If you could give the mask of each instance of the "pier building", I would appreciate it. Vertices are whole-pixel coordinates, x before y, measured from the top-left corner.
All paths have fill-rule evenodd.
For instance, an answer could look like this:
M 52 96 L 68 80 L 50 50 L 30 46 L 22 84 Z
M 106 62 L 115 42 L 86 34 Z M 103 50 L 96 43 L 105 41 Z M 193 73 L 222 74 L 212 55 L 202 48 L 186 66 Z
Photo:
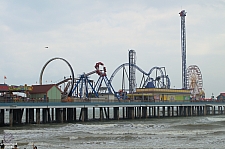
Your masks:
M 132 93 L 127 95 L 129 99 L 134 100 L 141 100 L 157 102 L 161 101 L 166 102 L 166 101 L 175 102 L 179 101 L 181 102 L 186 101 L 190 101 L 190 98 L 191 94 L 190 90 L 184 89 L 175 89 L 157 88 L 137 88 L 135 93 Z
M 33 85 L 32 88 L 33 88 L 29 93 L 30 100 L 31 99 L 44 101 L 51 102 L 61 102 L 61 98 L 62 94 L 61 96 L 62 91 L 54 84 L 48 84 L 46 85 Z

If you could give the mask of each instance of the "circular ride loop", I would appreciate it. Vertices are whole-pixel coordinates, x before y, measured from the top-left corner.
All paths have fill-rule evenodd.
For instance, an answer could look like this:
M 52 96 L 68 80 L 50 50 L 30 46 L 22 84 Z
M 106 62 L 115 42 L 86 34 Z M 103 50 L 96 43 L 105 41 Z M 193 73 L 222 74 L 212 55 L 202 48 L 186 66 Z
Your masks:
M 204 91 L 202 90 L 203 86 L 203 81 L 201 72 L 198 66 L 194 65 L 192 65 L 187 68 L 187 85 L 188 89 L 192 90 L 191 91 L 191 94 L 192 98 L 196 99 L 197 98 L 201 98 L 201 96 L 204 96 Z
M 55 60 L 61 60 L 65 62 L 69 67 L 71 72 L 71 74 L 70 78 L 65 78 L 64 76 L 64 80 L 56 84 L 58 87 L 61 84 L 66 83 L 67 81 L 67 83 L 63 91 L 63 96 L 67 97 L 65 96 L 71 97 L 72 95 L 72 90 L 74 86 L 75 81 L 74 78 L 74 72 L 72 68 L 72 67 L 69 62 L 64 59 L 59 57 L 54 57 L 56 58 L 53 58 L 46 62 L 41 71 L 40 76 L 39 82 L 41 86 L 42 84 L 42 80 L 43 74 L 45 69 L 49 63 Z
M 106 68 L 102 62 L 98 62 L 94 67 L 95 67 L 95 70 L 88 73 L 85 73 L 81 75 L 80 76 L 78 80 L 77 79 L 75 85 L 72 91 L 72 94 L 76 97 L 87 99 L 91 97 L 99 97 L 98 93 L 104 89 L 106 91 L 107 89 L 109 93 L 115 94 L 115 92 L 112 86 L 107 77 L 106 72 Z M 98 76 L 99 74 L 99 77 L 96 83 L 94 84 L 93 80 L 91 80 L 90 81 L 89 76 L 96 73 Z M 106 87 L 103 87 L 102 84 L 103 80 L 105 83 Z M 98 67 L 102 66 L 103 68 L 103 70 L 102 70 Z
M 143 88 L 165 88 L 169 89 L 170 87 L 170 80 L 168 76 L 167 74 L 166 76 L 166 72 L 165 67 L 153 67 L 149 72 L 150 75 L 147 75 L 147 78 L 146 78 L 144 83 L 142 87 Z
M 170 80 L 167 74 L 166 73 L 165 67 L 154 67 L 148 72 L 146 72 L 136 65 L 134 64 L 125 63 L 121 65 L 120 65 L 112 74 L 109 81 L 112 83 L 113 79 L 118 72 L 118 71 L 122 69 L 123 70 L 122 79 L 122 90 L 124 91 L 128 90 L 125 87 L 125 75 L 129 78 L 127 73 L 126 68 L 127 67 L 130 65 L 131 65 L 137 70 L 141 73 L 142 73 L 142 78 L 139 87 L 142 88 L 165 88 L 169 89 L 170 87 Z M 129 79 L 127 80 L 129 81 Z M 137 84 L 136 85 L 137 87 Z

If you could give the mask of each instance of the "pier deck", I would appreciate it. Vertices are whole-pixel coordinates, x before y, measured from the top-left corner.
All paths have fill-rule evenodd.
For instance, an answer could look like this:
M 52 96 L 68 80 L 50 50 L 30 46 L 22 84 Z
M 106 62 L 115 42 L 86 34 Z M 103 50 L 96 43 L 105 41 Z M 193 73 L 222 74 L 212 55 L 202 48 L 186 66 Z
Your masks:
M 0 103 L 0 126 L 4 126 L 7 124 L 12 127 L 12 126 L 20 124 L 30 124 L 55 123 L 78 122 L 82 122 L 92 120 L 100 120 L 98 121 L 107 120 L 134 119 L 139 118 L 157 118 L 166 117 L 189 116 L 201 116 L 221 114 L 225 114 L 225 102 L 120 102 L 75 102 L 61 103 L 57 102 L 35 103 L 30 102 L 6 103 Z M 6 120 L 6 114 L 8 117 L 8 123 Z

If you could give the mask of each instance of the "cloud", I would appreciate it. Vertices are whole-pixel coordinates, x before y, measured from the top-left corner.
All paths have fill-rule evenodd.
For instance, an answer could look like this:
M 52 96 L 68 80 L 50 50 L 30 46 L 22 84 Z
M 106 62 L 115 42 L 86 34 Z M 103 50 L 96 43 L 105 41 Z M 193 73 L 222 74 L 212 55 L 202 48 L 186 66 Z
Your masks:
M 62 57 L 69 61 L 74 69 L 76 76 L 85 72 L 92 71 L 96 62 L 101 61 L 106 65 L 108 75 L 111 75 L 116 68 L 123 63 L 128 62 L 128 49 L 134 49 L 137 53 L 137 65 L 147 71 L 155 66 L 165 66 L 168 73 L 171 79 L 172 86 L 181 87 L 181 59 L 180 20 L 179 11 L 181 11 L 181 5 L 187 12 L 186 20 L 187 42 L 187 64 L 195 64 L 199 66 L 203 73 L 204 82 L 206 90 L 212 89 L 216 95 L 222 90 L 219 88 L 214 89 L 210 86 L 216 86 L 225 80 L 223 76 L 224 71 L 220 71 L 219 66 L 225 62 L 222 57 L 224 56 L 224 42 L 225 30 L 223 26 L 225 18 L 224 7 L 225 5 L 223 1 L 193 1 L 179 2 L 171 0 L 172 1 L 164 1 L 163 6 L 161 1 L 119 1 L 115 2 L 101 1 L 94 1 L 90 2 L 80 1 L 70 1 L 20 2 L 0 2 L 0 41 L 1 57 L 0 62 L 6 64 L 0 66 L 0 74 L 9 76 L 7 80 L 9 84 L 21 84 L 26 83 L 31 84 L 37 81 L 41 70 L 44 64 L 50 59 L 54 57 Z M 46 80 L 57 80 L 70 73 L 66 64 L 60 61 L 53 61 L 47 68 L 44 76 Z M 210 84 L 209 76 L 216 74 L 217 78 L 221 78 L 219 82 Z M 121 82 L 114 82 L 115 85 L 120 86 Z M 116 77 L 120 78 L 121 74 Z M 48 49 L 44 48 L 48 45 Z

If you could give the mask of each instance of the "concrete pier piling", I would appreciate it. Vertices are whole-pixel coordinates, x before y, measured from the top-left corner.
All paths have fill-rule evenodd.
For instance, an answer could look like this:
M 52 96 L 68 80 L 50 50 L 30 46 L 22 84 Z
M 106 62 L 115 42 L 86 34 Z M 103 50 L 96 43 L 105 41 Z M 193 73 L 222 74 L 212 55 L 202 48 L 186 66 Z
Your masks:
M 196 116 L 219 115 L 225 115 L 225 103 L 217 104 L 204 104 L 200 103 L 190 104 L 191 103 L 183 104 L 167 104 L 169 103 L 153 104 L 126 104 L 122 105 L 118 104 L 98 104 L 98 107 L 94 104 L 90 105 L 72 105 L 66 104 L 68 105 L 54 106 L 42 106 L 42 105 L 31 107 L 33 106 L 10 106 L 0 107 L 0 126 L 9 125 L 11 128 L 15 125 L 28 124 L 35 124 L 58 123 L 63 123 L 86 122 L 92 120 L 97 120 L 101 121 L 106 120 L 137 119 L 159 118 L 170 117 L 185 117 Z

